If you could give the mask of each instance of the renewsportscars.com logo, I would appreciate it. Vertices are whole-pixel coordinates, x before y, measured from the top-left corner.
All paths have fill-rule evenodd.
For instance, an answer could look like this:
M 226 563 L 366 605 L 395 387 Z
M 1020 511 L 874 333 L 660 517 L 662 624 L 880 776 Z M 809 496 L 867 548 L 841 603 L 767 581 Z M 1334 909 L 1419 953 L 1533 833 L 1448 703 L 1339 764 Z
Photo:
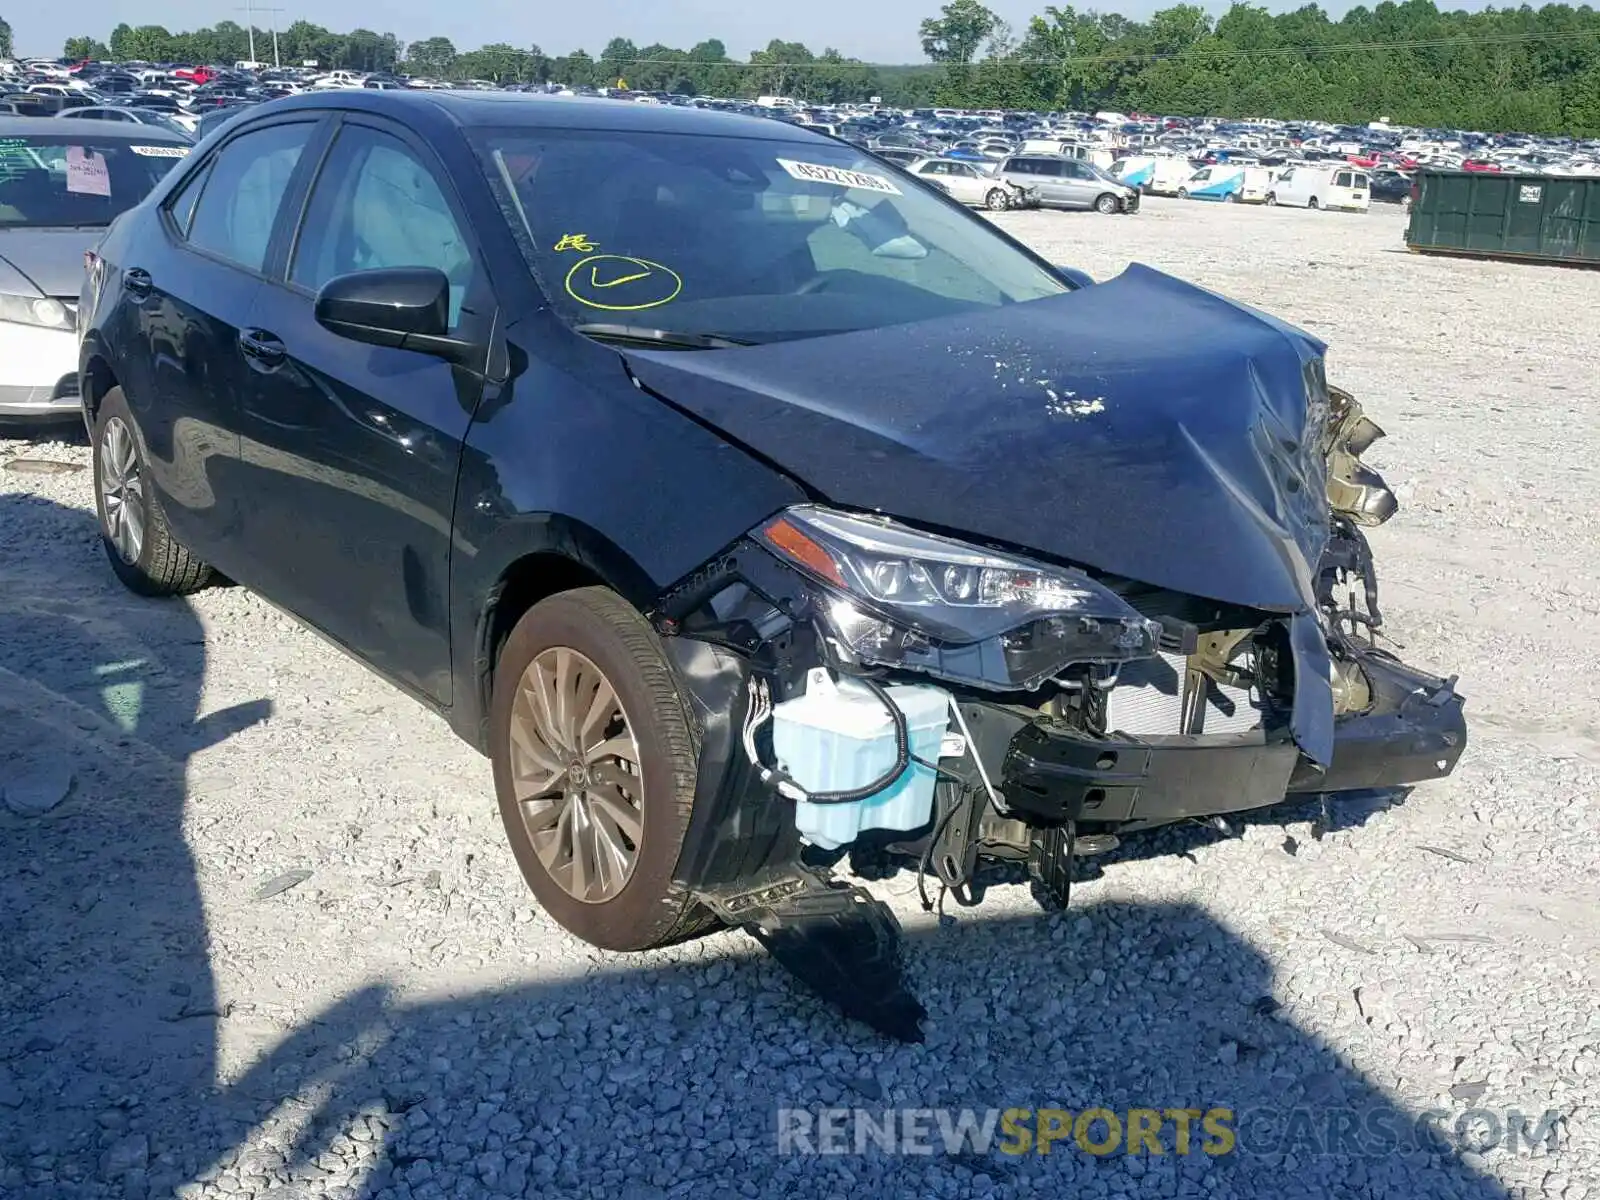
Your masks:
M 776 1137 L 780 1154 L 863 1155 L 870 1152 L 913 1155 L 1041 1155 L 1074 1149 L 1090 1155 L 1224 1155 L 1281 1153 L 1381 1157 L 1411 1150 L 1530 1151 L 1539 1144 L 1554 1152 L 1565 1132 L 1562 1114 L 1552 1109 L 1531 1117 L 1513 1109 L 1430 1110 L 1418 1113 L 1384 1105 L 1364 1109 L 1263 1107 L 1242 1112 L 1216 1105 L 1208 1108 L 1089 1108 L 1075 1111 L 1059 1108 L 960 1109 L 908 1108 L 778 1108 Z

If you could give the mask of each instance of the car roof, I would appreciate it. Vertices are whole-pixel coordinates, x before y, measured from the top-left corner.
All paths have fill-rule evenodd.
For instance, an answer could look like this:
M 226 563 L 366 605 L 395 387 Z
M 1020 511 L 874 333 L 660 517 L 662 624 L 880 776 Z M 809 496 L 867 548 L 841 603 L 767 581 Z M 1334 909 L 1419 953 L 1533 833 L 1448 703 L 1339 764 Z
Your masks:
M 123 122 L 67 123 L 56 117 L 13 116 L 0 114 L 0 138 L 37 136 L 79 139 L 91 137 L 104 141 L 138 142 L 142 144 L 158 144 L 167 143 L 184 146 L 191 144 L 182 136 L 156 126 Z
M 262 114 L 304 108 L 339 109 L 391 116 L 399 120 L 442 116 L 460 126 L 541 129 L 570 128 L 611 131 L 676 133 L 703 136 L 756 137 L 768 140 L 807 142 L 824 137 L 800 126 L 763 117 L 670 105 L 648 105 L 600 97 L 476 91 L 352 89 L 307 93 L 267 102 L 261 106 Z

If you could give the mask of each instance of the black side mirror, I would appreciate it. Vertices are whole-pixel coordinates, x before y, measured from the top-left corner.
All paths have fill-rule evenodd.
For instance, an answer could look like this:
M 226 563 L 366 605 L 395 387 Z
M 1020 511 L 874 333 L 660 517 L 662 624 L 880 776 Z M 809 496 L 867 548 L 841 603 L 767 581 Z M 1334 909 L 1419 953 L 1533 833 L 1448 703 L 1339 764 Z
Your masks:
M 318 323 L 331 332 L 352 341 L 431 354 L 450 362 L 464 363 L 481 358 L 481 346 L 449 335 L 450 285 L 446 274 L 434 268 L 405 267 L 365 270 L 337 276 L 327 281 L 316 295 L 314 314 Z
M 1081 269 L 1065 265 L 1057 264 L 1054 268 L 1057 274 L 1076 289 L 1093 286 L 1095 282 L 1094 278 Z

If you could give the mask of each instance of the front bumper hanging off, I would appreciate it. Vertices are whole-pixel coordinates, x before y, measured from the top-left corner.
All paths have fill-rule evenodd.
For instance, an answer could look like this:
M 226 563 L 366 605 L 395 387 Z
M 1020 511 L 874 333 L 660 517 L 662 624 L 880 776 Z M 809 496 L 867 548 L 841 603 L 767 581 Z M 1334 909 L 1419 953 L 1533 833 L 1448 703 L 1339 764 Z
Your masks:
M 1373 696 L 1368 712 L 1343 716 L 1335 722 L 1333 760 L 1325 772 L 1301 754 L 1287 732 L 1277 735 L 1259 729 L 1239 734 L 1096 738 L 1032 722 L 1016 730 L 1003 767 L 1003 790 L 1013 808 L 1041 820 L 1116 824 L 1130 830 L 1195 817 L 1246 811 L 1279 803 L 1289 795 L 1397 788 L 1449 775 L 1467 744 L 1463 699 L 1455 690 L 1455 680 L 1432 677 L 1384 655 L 1369 655 L 1362 662 Z
M 1159 737 L 1093 737 L 1026 717 L 1013 708 L 970 699 L 960 704 L 977 752 L 988 764 L 1013 814 L 1034 825 L 1133 830 L 1195 817 L 1265 808 L 1293 795 L 1403 786 L 1450 774 L 1467 741 L 1462 699 L 1452 681 L 1425 675 L 1379 652 L 1362 656 L 1371 694 L 1368 711 L 1336 720 L 1331 765 L 1322 772 L 1303 756 L 1286 731 Z M 920 1041 L 923 1007 L 904 983 L 895 915 L 864 889 L 832 880 L 825 867 L 806 864 L 791 805 L 762 786 L 739 748 L 751 662 L 743 655 L 689 636 L 663 639 L 685 687 L 701 748 L 695 803 L 677 876 L 728 925 L 743 927 L 796 977 L 847 1014 L 898 1040 Z

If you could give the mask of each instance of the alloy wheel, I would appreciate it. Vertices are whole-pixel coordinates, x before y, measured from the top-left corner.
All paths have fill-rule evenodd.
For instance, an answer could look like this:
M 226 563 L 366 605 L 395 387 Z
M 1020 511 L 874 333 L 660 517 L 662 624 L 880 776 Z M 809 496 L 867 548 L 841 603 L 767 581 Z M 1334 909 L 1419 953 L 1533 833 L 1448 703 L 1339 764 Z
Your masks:
M 132 433 L 120 417 L 111 417 L 105 423 L 101 437 L 98 485 L 101 496 L 105 534 L 121 559 L 130 566 L 136 564 L 143 549 L 147 514 L 145 485 Z
M 512 784 L 522 819 L 539 862 L 552 879 L 573 898 L 586 903 L 602 903 L 616 897 L 633 874 L 643 833 L 643 785 L 638 744 L 614 686 L 594 662 L 574 649 L 557 646 L 539 653 L 523 672 L 512 707 L 510 729 Z

